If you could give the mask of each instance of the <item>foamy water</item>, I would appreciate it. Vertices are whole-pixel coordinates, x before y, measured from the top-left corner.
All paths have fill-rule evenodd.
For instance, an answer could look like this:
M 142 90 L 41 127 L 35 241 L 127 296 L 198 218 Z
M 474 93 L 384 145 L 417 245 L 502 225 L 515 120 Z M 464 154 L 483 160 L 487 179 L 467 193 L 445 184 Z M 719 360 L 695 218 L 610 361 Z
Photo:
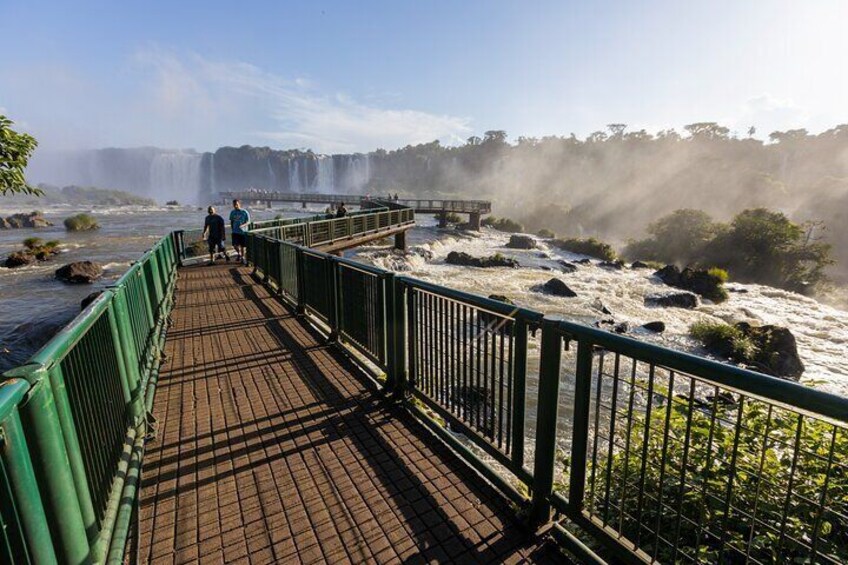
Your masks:
M 521 306 L 543 312 L 551 317 L 560 317 L 587 324 L 607 317 L 598 308 L 599 301 L 612 313 L 616 322 L 627 322 L 633 327 L 630 336 L 669 347 L 701 354 L 705 352 L 688 335 L 689 326 L 700 319 L 782 325 L 791 329 L 797 339 L 799 354 L 806 367 L 800 383 L 836 393 L 848 394 L 848 313 L 799 294 L 759 285 L 728 283 L 730 298 L 719 305 L 706 301 L 693 310 L 645 306 L 646 295 L 674 291 L 652 275 L 653 269 L 628 269 L 616 270 L 600 267 L 595 259 L 590 266 L 579 264 L 576 273 L 562 273 L 558 260 L 573 262 L 584 257 L 553 248 L 541 239 L 537 239 L 538 248 L 533 250 L 517 250 L 505 248 L 510 235 L 484 228 L 479 234 L 455 234 L 426 225 L 415 228 L 409 252 L 405 255 L 383 248 L 365 248 L 354 255 L 379 267 L 397 271 L 438 284 L 482 295 L 503 294 Z M 523 267 L 517 269 L 501 268 L 486 269 L 448 265 L 444 261 L 449 251 L 462 251 L 478 257 L 498 253 L 517 259 Z M 553 277 L 563 280 L 578 296 L 574 298 L 565 298 L 534 292 L 533 287 L 544 283 Z M 666 332 L 659 334 L 640 329 L 641 324 L 659 320 L 666 324 Z
M 848 312 L 797 294 L 759 285 L 728 284 L 730 298 L 719 306 L 705 301 L 695 310 L 648 307 L 644 304 L 645 295 L 673 290 L 652 276 L 652 270 L 612 270 L 593 265 L 577 265 L 579 270 L 569 275 L 560 271 L 559 260 L 576 261 L 582 257 L 553 248 L 538 238 L 538 250 L 507 250 L 508 234 L 486 229 L 478 234 L 437 229 L 431 216 L 418 216 L 417 225 L 409 234 L 410 251 L 402 255 L 385 246 L 367 246 L 347 255 L 375 265 L 446 286 L 483 295 L 504 294 L 522 306 L 587 324 L 606 316 L 597 309 L 598 300 L 612 312 L 616 322 L 629 322 L 636 338 L 687 351 L 703 353 L 688 335 L 689 325 L 702 318 L 784 325 L 790 328 L 797 338 L 799 353 L 807 368 L 800 382 L 832 392 L 848 394 Z M 0 269 L 0 371 L 20 363 L 79 311 L 79 301 L 91 292 L 112 283 L 157 239 L 174 228 L 201 228 L 205 213 L 192 207 L 56 208 L 45 210 L 46 217 L 57 225 L 51 228 L 0 231 L 0 257 L 20 247 L 20 240 L 32 236 L 62 241 L 61 255 L 48 262 L 17 269 Z M 93 286 L 68 286 L 54 280 L 53 273 L 63 263 L 89 259 L 105 266 L 104 278 Z M 498 252 L 518 260 L 522 267 L 485 269 L 447 265 L 443 260 L 453 249 L 481 257 Z M 62 226 L 62 218 L 79 211 L 91 211 L 103 228 L 97 232 L 67 233 Z M 560 278 L 579 295 L 575 298 L 562 298 L 534 292 L 530 289 L 553 277 Z M 317 209 L 294 208 L 250 210 L 256 219 L 266 219 L 282 212 L 287 216 L 316 213 Z M 649 321 L 663 321 L 667 328 L 663 335 L 637 329 Z M 1 213 L 7 215 L 14 211 L 4 209 Z

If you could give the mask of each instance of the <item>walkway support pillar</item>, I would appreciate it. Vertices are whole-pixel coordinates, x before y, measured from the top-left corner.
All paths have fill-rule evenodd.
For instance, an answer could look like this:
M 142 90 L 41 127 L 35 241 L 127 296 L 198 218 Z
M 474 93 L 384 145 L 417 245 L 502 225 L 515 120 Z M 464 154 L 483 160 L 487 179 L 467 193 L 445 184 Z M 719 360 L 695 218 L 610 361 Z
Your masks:
M 402 251 L 406 251 L 406 230 L 395 233 L 395 239 L 394 248 Z
M 475 231 L 480 231 L 481 227 L 481 214 L 478 212 L 471 212 L 470 215 L 470 221 L 469 221 L 471 229 Z
M 304 201 L 302 203 L 302 208 L 305 209 L 307 208 L 307 203 L 308 202 Z

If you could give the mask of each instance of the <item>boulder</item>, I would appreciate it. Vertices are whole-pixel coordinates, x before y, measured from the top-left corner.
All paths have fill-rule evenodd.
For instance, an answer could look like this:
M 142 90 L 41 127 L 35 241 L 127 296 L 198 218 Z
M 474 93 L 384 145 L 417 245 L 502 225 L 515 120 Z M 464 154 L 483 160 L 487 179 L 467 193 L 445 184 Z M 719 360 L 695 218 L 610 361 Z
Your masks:
M 70 284 L 90 284 L 101 277 L 103 272 L 102 266 L 96 262 L 88 261 L 70 263 L 61 267 L 54 272 L 57 279 Z
M 578 267 L 574 264 L 564 260 L 559 260 L 559 264 L 563 273 L 572 273 L 578 270 Z
M 613 332 L 620 334 L 624 334 L 629 332 L 631 328 L 629 322 L 621 322 L 616 324 L 613 328 Z
M 35 256 L 25 252 L 13 252 L 8 255 L 4 263 L 4 267 L 11 268 L 15 268 L 28 265 L 35 261 Z
M 674 292 L 676 293 L 658 294 L 652 294 L 645 297 L 644 301 L 646 306 L 671 307 L 675 307 L 688 309 L 692 309 L 698 306 L 699 302 L 698 296 L 690 292 Z
M 82 300 L 80 304 L 81 310 L 83 310 L 101 295 L 103 291 L 96 291 L 91 293 L 84 298 Z
M 519 267 L 519 263 L 515 260 L 498 254 L 492 256 L 479 258 L 475 257 L 463 252 L 451 251 L 446 258 L 445 263 L 454 265 L 480 267 L 484 268 L 495 267 L 506 267 L 515 268 Z
M 532 249 L 536 248 L 536 243 L 535 239 L 530 236 L 522 235 L 511 235 L 509 241 L 506 246 L 507 248 L 518 249 Z
M 620 260 L 614 261 L 603 261 L 598 264 L 599 267 L 605 268 L 609 269 L 620 270 L 624 268 L 624 262 Z
M 721 302 L 727 298 L 727 294 L 723 286 L 724 279 L 703 269 L 693 269 L 688 267 L 682 270 L 674 265 L 667 265 L 653 274 L 665 283 L 665 284 L 693 292 L 703 297 L 716 302 Z
M 631 269 L 645 269 L 650 268 L 650 265 L 641 261 L 635 261 L 630 265 Z
M 665 323 L 661 321 L 652 321 L 654 322 L 649 322 L 641 326 L 643 330 L 644 329 L 656 333 L 661 333 L 665 331 L 666 327 Z
M 791 331 L 785 327 L 772 325 L 756 326 L 741 323 L 735 325 L 755 344 L 756 352 L 752 360 L 754 366 L 765 373 L 797 381 L 803 373 L 805 368 L 798 354 L 796 340 Z
M 592 304 L 592 307 L 597 310 L 598 310 L 604 314 L 612 316 L 612 313 L 599 298 L 595 298 Z
M 580 259 L 575 261 L 575 263 L 580 264 L 588 265 L 591 264 L 591 260 L 588 258 L 582 258 Z
M 543 292 L 557 296 L 566 297 L 575 297 L 578 295 L 561 280 L 556 278 L 552 278 L 543 285 L 540 285 L 534 289 L 538 292 Z
M 22 213 L 14 214 L 6 218 L 3 225 L 7 228 L 39 228 L 52 226 L 53 224 L 48 221 L 38 212 L 33 212 L 26 214 Z

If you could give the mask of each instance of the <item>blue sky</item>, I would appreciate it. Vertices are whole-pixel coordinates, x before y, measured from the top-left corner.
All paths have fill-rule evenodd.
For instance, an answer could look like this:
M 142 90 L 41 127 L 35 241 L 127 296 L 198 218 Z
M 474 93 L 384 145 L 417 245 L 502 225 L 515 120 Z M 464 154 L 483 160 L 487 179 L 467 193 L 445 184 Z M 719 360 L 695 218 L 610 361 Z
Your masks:
M 775 129 L 803 127 L 815 132 L 848 121 L 847 2 L 840 0 L 748 0 L 744 1 L 450 2 L 56 2 L 0 0 L 0 18 L 6 30 L 0 39 L 0 110 L 38 137 L 45 148 L 158 145 L 202 150 L 245 143 L 283 148 L 308 147 L 321 152 L 365 151 L 439 139 L 448 144 L 489 129 L 506 129 L 511 137 L 576 134 L 582 137 L 615 121 L 654 131 L 697 121 L 718 121 L 741 133 L 754 124 L 762 138 Z

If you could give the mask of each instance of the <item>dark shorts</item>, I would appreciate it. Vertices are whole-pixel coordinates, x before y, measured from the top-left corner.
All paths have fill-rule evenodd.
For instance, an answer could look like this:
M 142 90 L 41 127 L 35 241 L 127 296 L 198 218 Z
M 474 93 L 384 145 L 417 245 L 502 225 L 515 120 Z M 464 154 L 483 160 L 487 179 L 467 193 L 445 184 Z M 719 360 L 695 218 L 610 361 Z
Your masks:
M 208 240 L 208 249 L 210 254 L 216 251 L 221 252 L 225 251 L 225 242 L 222 240 L 216 241 L 212 240 Z
M 232 233 L 231 236 L 233 246 L 237 246 L 244 247 L 246 246 L 246 235 L 242 233 Z

